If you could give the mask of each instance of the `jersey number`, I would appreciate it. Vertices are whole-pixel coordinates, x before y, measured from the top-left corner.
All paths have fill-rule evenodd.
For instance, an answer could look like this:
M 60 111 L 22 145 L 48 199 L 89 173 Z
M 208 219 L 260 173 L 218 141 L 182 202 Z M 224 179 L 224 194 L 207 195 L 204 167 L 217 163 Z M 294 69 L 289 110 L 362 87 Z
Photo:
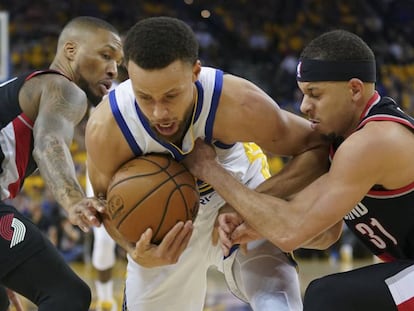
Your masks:
M 386 243 L 383 238 L 382 239 L 379 235 L 375 234 L 375 231 L 379 231 L 382 235 L 386 237 L 390 240 L 396 245 L 397 245 L 397 241 L 390 233 L 386 231 L 384 227 L 379 223 L 377 219 L 373 218 L 371 218 L 369 224 L 363 223 L 359 223 L 355 225 L 355 228 L 363 235 L 367 235 L 370 239 L 370 240 L 377 248 L 381 249 L 385 249 L 386 247 Z

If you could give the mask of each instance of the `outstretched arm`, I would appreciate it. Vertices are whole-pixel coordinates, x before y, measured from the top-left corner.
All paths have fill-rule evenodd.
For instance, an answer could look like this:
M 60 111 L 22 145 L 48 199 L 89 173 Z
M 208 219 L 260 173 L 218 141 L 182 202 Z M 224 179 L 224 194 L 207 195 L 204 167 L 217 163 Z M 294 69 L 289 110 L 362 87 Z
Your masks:
M 384 163 L 383 158 L 373 162 L 374 154 L 378 154 L 378 142 L 368 146 L 364 137 L 365 144 L 351 143 L 347 148 L 347 155 L 342 152 L 337 153 L 335 157 L 337 164 L 333 163 L 330 171 L 319 178 L 294 196 L 291 201 L 287 201 L 249 189 L 234 178 L 216 161 L 214 149 L 198 140 L 197 146 L 193 152 L 191 161 L 186 162 L 192 173 L 209 184 L 232 206 L 236 209 L 250 226 L 260 234 L 285 251 L 291 251 L 308 243 L 317 236 L 335 225 L 352 209 L 367 192 L 374 183 Z M 360 152 L 369 153 L 366 157 L 360 157 Z
M 96 216 L 97 212 L 104 209 L 103 203 L 94 198 L 87 198 L 78 180 L 69 147 L 72 141 L 75 127 L 81 120 L 86 113 L 87 103 L 85 94 L 75 84 L 60 76 L 52 75 L 46 75 L 40 78 L 45 81 L 40 98 L 39 110 L 33 130 L 34 142 L 34 148 L 33 155 L 38 165 L 41 174 L 57 201 L 68 213 L 68 217 L 72 224 L 79 226 L 83 231 L 87 232 L 90 226 L 100 226 L 100 221 Z

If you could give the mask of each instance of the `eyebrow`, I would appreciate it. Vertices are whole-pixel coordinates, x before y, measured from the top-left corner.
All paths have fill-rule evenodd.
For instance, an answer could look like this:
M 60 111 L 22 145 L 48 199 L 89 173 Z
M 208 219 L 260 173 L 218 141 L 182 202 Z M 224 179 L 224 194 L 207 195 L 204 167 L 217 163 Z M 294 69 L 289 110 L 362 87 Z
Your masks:
M 116 51 L 118 50 L 117 47 L 111 44 L 107 44 L 103 46 L 102 49 L 108 48 L 112 50 L 112 51 Z
M 166 92 L 162 93 L 163 96 L 168 94 L 170 93 L 179 92 L 179 88 L 174 87 L 174 88 L 171 89 Z M 139 95 L 148 96 L 152 97 L 152 95 L 151 95 L 139 90 L 135 90 L 135 92 Z

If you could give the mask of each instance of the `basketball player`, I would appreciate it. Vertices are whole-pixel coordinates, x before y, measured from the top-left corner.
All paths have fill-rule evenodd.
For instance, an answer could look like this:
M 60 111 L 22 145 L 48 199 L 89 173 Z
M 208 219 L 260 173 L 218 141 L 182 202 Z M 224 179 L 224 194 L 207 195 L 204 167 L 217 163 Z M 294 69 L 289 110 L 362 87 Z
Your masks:
M 92 227 L 93 231 L 94 239 L 92 251 L 92 265 L 97 272 L 97 278 L 95 281 L 96 299 L 97 297 L 96 307 L 97 311 L 117 311 L 117 305 L 113 293 L 113 289 L 112 270 L 116 261 L 116 244 L 106 230 L 104 226 L 100 226 L 98 227 Z M 86 196 L 93 196 L 93 190 L 87 175 L 86 182 Z
M 179 161 L 193 149 L 195 138 L 200 137 L 214 144 L 222 165 L 248 187 L 254 188 L 268 176 L 264 154 L 257 145 L 238 143 L 245 141 L 254 141 L 273 153 L 291 155 L 300 154 L 319 145 L 319 135 L 312 138 L 310 123 L 304 119 L 281 110 L 273 100 L 260 89 L 248 81 L 213 68 L 202 67 L 198 58 L 198 46 L 194 33 L 186 24 L 176 18 L 156 17 L 142 20 L 132 27 L 125 38 L 124 51 L 130 79 L 122 83 L 101 102 L 89 119 L 86 130 L 87 164 L 90 179 L 96 195 L 104 197 L 111 177 L 123 163 L 138 156 L 150 153 L 167 153 Z M 254 310 L 302 310 L 302 305 L 297 273 L 291 258 L 267 241 L 262 240 L 249 245 L 247 255 L 236 250 L 224 260 L 220 245 L 213 245 L 211 238 L 213 228 L 219 209 L 225 203 L 209 185 L 202 184 L 199 212 L 195 222 L 177 223 L 159 245 L 150 244 L 153 232 L 149 228 L 133 246 L 118 236 L 113 235 L 117 241 L 128 253 L 126 288 L 126 304 L 129 311 L 175 310 L 180 311 L 202 311 L 206 292 L 206 275 L 209 267 L 215 266 L 224 273 L 229 286 L 235 295 L 249 303 Z M 314 153 L 309 153 L 308 161 L 317 159 Z M 311 169 L 301 173 L 311 175 Z M 292 181 L 298 176 L 291 174 Z M 280 188 L 288 187 L 289 181 Z
M 96 211 L 103 211 L 105 207 L 101 201 L 95 198 L 87 198 L 77 179 L 73 162 L 70 155 L 69 147 L 76 124 L 82 119 L 87 110 L 89 103 L 96 104 L 108 92 L 112 80 L 117 76 L 117 64 L 123 57 L 120 38 L 114 27 L 102 20 L 90 17 L 80 17 L 72 20 L 65 27 L 59 37 L 56 55 L 49 69 L 31 72 L 12 79 L 0 85 L 0 200 L 0 283 L 26 297 L 38 306 L 39 310 L 88 310 L 91 298 L 89 288 L 67 265 L 54 247 L 34 224 L 24 217 L 13 207 L 2 201 L 8 198 L 13 198 L 19 191 L 26 176 L 30 175 L 38 167 L 42 176 L 58 202 L 66 211 L 72 224 L 77 225 L 86 232 L 90 226 L 99 225 Z
M 117 311 L 117 304 L 113 292 L 114 286 L 112 276 L 112 271 L 116 261 L 116 243 L 108 233 L 104 226 L 95 226 L 91 229 L 93 230 L 94 241 L 92 251 L 92 265 L 96 272 L 97 278 L 94 283 L 95 284 L 96 298 L 96 311 Z M 111 90 L 117 86 L 121 82 L 127 79 L 127 73 L 125 67 L 122 65 L 118 65 L 118 74 L 112 85 Z M 88 174 L 86 174 L 86 187 L 85 192 L 88 197 L 94 196 L 93 190 L 89 180 Z M 91 107 L 89 113 L 92 113 L 95 107 Z
M 304 310 L 351 310 L 355 311 L 370 310 L 414 310 L 414 166 L 413 162 L 414 146 L 414 119 L 408 115 L 389 97 L 382 97 L 375 91 L 376 71 L 375 56 L 367 44 L 354 34 L 339 29 L 323 34 L 312 41 L 302 52 L 297 74 L 298 85 L 304 95 L 301 107 L 302 112 L 308 115 L 314 129 L 329 138 L 332 142 L 330 171 L 299 192 L 290 202 L 250 191 L 231 176 L 216 163 L 214 150 L 200 142 L 197 152 L 188 164 L 194 174 L 211 184 L 243 217 L 254 230 L 286 251 L 296 249 L 314 237 L 325 233 L 326 241 L 334 242 L 340 233 L 343 219 L 349 228 L 383 263 L 368 266 L 352 271 L 327 276 L 312 282 L 305 292 Z M 245 223 L 231 215 L 222 214 L 220 219 L 223 242 L 228 248 L 233 243 L 245 242 L 245 237 L 254 235 Z M 269 178 L 267 186 L 278 187 Z

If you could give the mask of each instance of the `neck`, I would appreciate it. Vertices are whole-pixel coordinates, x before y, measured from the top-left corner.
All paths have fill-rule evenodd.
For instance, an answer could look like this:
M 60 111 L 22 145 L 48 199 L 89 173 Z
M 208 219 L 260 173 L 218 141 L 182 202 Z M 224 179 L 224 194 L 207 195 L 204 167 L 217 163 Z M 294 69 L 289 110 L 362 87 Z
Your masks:
M 64 62 L 56 58 L 55 59 L 49 67 L 49 69 L 57 70 L 58 71 L 62 73 L 71 80 L 75 82 L 76 82 L 76 76 L 72 68 L 68 62 Z

